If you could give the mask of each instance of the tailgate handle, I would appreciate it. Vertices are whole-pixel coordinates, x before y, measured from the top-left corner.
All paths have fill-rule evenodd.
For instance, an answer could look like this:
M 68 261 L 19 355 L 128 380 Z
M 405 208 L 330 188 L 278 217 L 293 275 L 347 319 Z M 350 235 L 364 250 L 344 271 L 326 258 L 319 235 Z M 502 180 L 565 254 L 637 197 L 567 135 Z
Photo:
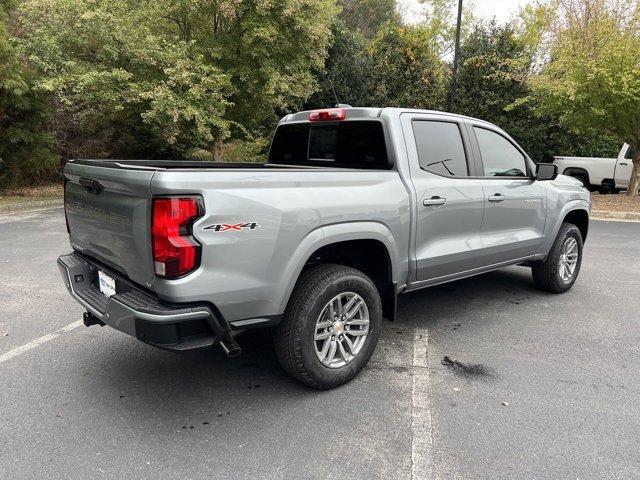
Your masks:
M 85 187 L 85 188 L 88 193 L 97 195 L 104 189 L 103 185 L 97 180 L 88 179 L 84 178 L 79 178 L 79 184 Z

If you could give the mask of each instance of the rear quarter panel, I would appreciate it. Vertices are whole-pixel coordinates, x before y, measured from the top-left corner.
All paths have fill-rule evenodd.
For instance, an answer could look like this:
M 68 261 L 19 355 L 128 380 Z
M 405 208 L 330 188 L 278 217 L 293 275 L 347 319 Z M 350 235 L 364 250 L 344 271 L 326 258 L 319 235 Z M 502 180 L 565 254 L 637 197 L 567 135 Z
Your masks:
M 154 195 L 198 194 L 203 197 L 206 214 L 194 224 L 194 236 L 202 245 L 201 266 L 196 272 L 180 280 L 155 282 L 155 291 L 167 301 L 185 302 L 206 300 L 212 302 L 229 321 L 282 314 L 299 273 L 309 257 L 317 248 L 337 241 L 361 239 L 377 239 L 387 246 L 394 269 L 394 278 L 407 277 L 410 215 L 408 194 L 397 171 L 371 171 L 336 169 L 308 170 L 290 169 L 257 169 L 247 170 L 158 172 L 153 178 L 151 189 Z M 258 223 L 258 228 L 238 230 L 232 228 L 216 231 L 211 225 Z

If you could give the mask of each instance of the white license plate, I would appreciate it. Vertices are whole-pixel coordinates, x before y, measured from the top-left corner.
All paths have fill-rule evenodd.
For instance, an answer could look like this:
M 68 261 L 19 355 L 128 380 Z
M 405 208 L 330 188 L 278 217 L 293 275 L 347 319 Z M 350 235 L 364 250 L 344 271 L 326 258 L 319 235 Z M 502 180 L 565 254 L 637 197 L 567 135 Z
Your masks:
M 115 279 L 109 276 L 102 271 L 98 271 L 99 283 L 100 292 L 106 296 L 109 297 L 116 294 L 116 288 Z

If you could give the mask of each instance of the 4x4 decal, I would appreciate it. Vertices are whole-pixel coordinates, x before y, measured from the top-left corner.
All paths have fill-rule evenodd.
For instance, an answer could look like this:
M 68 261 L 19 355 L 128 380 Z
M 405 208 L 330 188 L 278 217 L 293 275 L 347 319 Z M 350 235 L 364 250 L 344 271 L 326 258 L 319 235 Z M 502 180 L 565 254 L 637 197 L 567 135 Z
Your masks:
M 212 230 L 216 232 L 235 231 L 254 230 L 260 227 L 259 223 L 253 222 L 241 222 L 234 224 L 215 224 L 205 227 L 204 230 Z

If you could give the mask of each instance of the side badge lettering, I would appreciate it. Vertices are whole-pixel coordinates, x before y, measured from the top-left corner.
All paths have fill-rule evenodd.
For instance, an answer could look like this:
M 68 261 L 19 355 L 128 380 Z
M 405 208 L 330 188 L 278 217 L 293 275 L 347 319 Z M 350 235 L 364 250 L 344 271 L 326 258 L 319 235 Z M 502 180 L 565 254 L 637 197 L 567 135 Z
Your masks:
M 259 223 L 253 222 L 240 222 L 242 223 L 230 224 L 215 224 L 205 227 L 204 230 L 212 230 L 216 232 L 235 231 L 254 230 L 260 227 Z

